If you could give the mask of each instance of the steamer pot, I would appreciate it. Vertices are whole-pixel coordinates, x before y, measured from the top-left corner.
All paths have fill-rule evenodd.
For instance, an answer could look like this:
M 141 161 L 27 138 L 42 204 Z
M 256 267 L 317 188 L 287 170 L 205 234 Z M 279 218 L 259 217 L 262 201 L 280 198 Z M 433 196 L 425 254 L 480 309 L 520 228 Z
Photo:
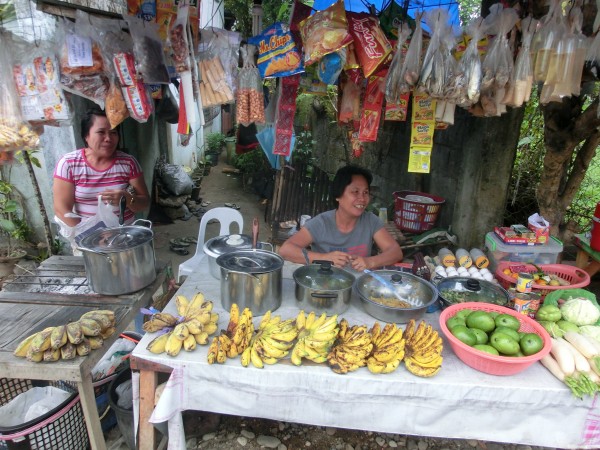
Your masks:
M 80 241 L 78 249 L 82 251 L 89 286 L 96 293 L 107 295 L 119 295 L 134 292 L 144 288 L 154 281 L 156 277 L 155 258 L 153 243 L 153 232 L 150 228 L 151 222 L 144 220 L 137 220 L 132 225 L 110 228 L 99 229 L 86 236 Z M 139 221 L 148 223 L 149 227 L 136 225 Z
M 261 316 L 269 310 L 274 311 L 282 305 L 282 272 L 284 261 L 278 254 L 265 250 L 251 249 L 233 251 L 219 256 L 216 261 L 220 269 L 221 280 L 220 284 L 221 290 L 221 302 L 224 309 L 229 310 L 232 304 L 236 302 L 241 310 L 248 307 L 254 316 Z
M 345 270 L 334 267 L 330 261 L 314 261 L 313 264 L 300 267 L 294 271 L 293 276 L 296 284 L 295 289 L 295 294 L 299 309 L 309 310 L 315 310 L 315 312 L 325 312 L 330 315 L 343 313 L 349 307 L 352 293 L 353 284 L 355 280 L 355 276 Z
M 208 258 L 210 274 L 217 279 L 221 279 L 221 273 L 220 268 L 216 261 L 219 256 L 235 251 L 253 249 L 253 238 L 250 236 L 242 234 L 233 234 L 231 235 L 223 235 L 212 238 L 206 241 L 203 247 L 204 252 Z M 265 242 L 258 242 L 256 247 L 263 249 L 269 245 L 271 251 L 273 250 L 273 246 L 269 243 Z

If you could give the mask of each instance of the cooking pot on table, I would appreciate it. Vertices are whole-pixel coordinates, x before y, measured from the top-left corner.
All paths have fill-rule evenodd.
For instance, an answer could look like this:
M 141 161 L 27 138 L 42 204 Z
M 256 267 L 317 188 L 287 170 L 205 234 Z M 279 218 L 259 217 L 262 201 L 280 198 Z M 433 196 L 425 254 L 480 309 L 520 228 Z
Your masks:
M 149 228 L 151 222 L 142 219 L 134 221 L 133 225 L 99 229 L 83 238 L 79 243 L 78 249 L 82 251 L 89 286 L 96 293 L 108 295 L 119 295 L 137 291 L 147 286 L 156 279 L 155 256 L 153 242 L 153 231 Z M 149 227 L 135 225 L 140 222 L 148 223 Z
M 253 237 L 242 234 L 234 234 L 230 235 L 226 235 L 218 236 L 208 240 L 204 245 L 203 249 L 208 258 L 210 274 L 217 279 L 221 279 L 221 273 L 220 268 L 216 261 L 218 257 L 224 254 L 239 250 L 248 250 L 257 247 L 262 249 L 267 246 L 270 246 L 270 250 L 274 250 L 272 244 L 265 242 L 257 242 L 256 247 L 253 243 Z
M 316 260 L 311 264 L 300 267 L 294 271 L 293 276 L 296 283 L 295 290 L 295 294 L 299 308 L 309 310 L 315 310 L 315 312 L 325 312 L 329 314 L 338 314 L 342 313 L 349 307 L 352 293 L 352 287 L 355 280 L 355 276 L 345 270 L 334 267 L 331 261 Z
M 268 310 L 275 311 L 282 303 L 282 272 L 284 261 L 278 254 L 269 251 L 257 249 L 249 249 L 247 250 L 235 250 L 220 256 L 215 260 L 220 268 L 221 303 L 224 309 L 229 310 L 232 304 L 236 303 L 242 311 L 247 306 L 255 317 L 265 314 Z

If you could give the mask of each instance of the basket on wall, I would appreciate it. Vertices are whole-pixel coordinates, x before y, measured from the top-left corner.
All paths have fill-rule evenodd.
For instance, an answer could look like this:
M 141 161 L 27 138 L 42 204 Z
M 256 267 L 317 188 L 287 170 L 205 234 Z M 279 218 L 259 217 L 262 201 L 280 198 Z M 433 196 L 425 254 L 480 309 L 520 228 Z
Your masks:
M 433 228 L 438 217 L 442 206 L 445 201 L 442 197 L 420 192 L 412 191 L 398 191 L 393 193 L 394 203 L 394 221 L 398 229 L 411 232 L 418 233 L 427 231 Z

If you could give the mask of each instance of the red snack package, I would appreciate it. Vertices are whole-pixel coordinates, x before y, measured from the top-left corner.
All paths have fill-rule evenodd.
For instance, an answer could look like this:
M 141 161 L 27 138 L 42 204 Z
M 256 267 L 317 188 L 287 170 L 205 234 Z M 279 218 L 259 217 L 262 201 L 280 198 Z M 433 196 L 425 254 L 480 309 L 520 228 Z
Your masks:
M 386 60 L 392 49 L 391 45 L 381 29 L 377 18 L 365 13 L 346 12 L 346 16 L 348 21 L 348 29 L 354 40 L 356 55 L 361 66 L 365 77 L 368 77 L 376 71 L 382 63 Z
M 135 63 L 133 54 L 129 53 L 120 52 L 113 55 L 113 62 L 117 75 L 122 86 L 133 86 L 137 80 L 136 75 Z
M 300 23 L 300 29 L 304 48 L 305 60 L 305 65 L 310 65 L 316 62 L 326 55 L 339 50 L 352 42 L 352 37 L 348 31 L 348 25 L 345 12 L 344 0 L 339 0 L 325 10 L 317 12 Z
M 385 95 L 385 81 L 386 71 L 382 71 L 377 74 L 373 75 L 368 78 L 368 83 L 366 88 L 362 114 L 360 122 L 359 139 L 362 142 L 375 142 L 377 138 L 378 129 L 381 118 L 382 109 Z

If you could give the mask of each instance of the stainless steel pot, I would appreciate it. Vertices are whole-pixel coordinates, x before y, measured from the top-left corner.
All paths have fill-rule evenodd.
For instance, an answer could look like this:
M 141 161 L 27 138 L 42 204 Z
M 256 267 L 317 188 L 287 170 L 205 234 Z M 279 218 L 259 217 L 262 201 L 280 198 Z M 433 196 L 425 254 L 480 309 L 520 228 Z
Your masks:
M 96 293 L 108 295 L 119 295 L 138 291 L 153 282 L 156 277 L 155 258 L 153 243 L 153 231 L 148 227 L 135 225 L 139 222 L 145 222 L 151 226 L 151 222 L 144 220 L 137 220 L 133 225 L 120 227 L 99 229 L 83 238 L 79 244 L 79 248 L 82 252 L 89 286 Z
M 232 235 L 228 235 L 218 236 L 208 240 L 204 245 L 203 249 L 208 258 L 209 268 L 210 274 L 217 279 L 221 279 L 221 273 L 220 268 L 216 261 L 218 257 L 224 254 L 229 253 L 234 251 L 252 249 L 253 247 L 253 238 L 250 236 L 242 234 L 234 234 Z M 273 250 L 272 244 L 265 242 L 258 242 L 256 246 L 262 250 L 269 246 L 271 251 Z
M 293 277 L 296 283 L 295 290 L 295 294 L 299 309 L 312 310 L 316 312 L 325 312 L 328 314 L 341 314 L 349 307 L 352 293 L 352 287 L 355 280 L 354 275 L 341 269 L 333 267 L 332 262 L 328 261 L 314 261 L 313 264 L 300 267 L 294 271 Z
M 247 306 L 255 317 L 265 314 L 268 310 L 275 311 L 282 303 L 282 277 L 283 259 L 275 253 L 263 250 L 252 249 L 233 251 L 218 257 L 216 261 L 220 268 L 221 282 L 221 302 L 224 309 L 229 310 L 232 304 L 236 302 L 241 311 Z

